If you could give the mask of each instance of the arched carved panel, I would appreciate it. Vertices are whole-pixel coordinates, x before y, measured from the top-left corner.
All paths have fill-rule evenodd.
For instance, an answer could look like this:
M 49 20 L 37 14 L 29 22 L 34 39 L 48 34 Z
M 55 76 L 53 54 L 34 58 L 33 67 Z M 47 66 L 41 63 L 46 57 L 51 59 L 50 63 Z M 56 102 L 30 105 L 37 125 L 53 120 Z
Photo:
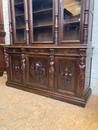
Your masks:
M 29 81 L 29 83 L 33 84 L 31 83 L 37 84 L 41 87 L 46 88 L 48 88 L 48 61 L 47 57 L 40 57 L 36 56 L 38 57 L 34 56 L 36 57 L 29 57 L 29 68 L 28 75 L 29 79 L 28 77 Z
M 57 65 L 56 69 L 57 81 L 57 91 L 64 92 L 68 92 L 68 91 L 73 93 L 75 90 L 75 85 L 76 73 L 76 69 L 75 64 L 76 66 L 75 60 L 71 60 L 63 58 L 57 58 Z
M 22 74 L 21 61 L 21 56 L 16 55 L 12 55 L 14 56 L 11 56 L 11 62 L 12 70 L 12 74 L 11 79 L 17 82 L 22 82 Z

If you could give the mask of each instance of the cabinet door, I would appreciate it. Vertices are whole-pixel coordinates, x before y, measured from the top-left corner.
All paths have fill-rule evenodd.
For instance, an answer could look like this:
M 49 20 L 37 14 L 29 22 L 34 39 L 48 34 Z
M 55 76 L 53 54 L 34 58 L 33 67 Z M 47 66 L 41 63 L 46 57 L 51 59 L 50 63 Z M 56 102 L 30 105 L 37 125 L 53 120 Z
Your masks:
M 23 83 L 23 76 L 21 66 L 21 56 L 16 54 L 12 54 L 14 55 L 10 55 L 10 63 L 11 73 L 10 71 L 11 75 L 11 81 L 13 81 L 19 83 Z
M 13 36 L 14 44 L 26 44 L 28 42 L 27 39 L 28 36 L 26 35 L 28 35 L 27 32 L 28 16 L 27 11 L 27 0 L 10 0 L 11 2 L 11 7 L 12 21 L 13 32 Z
M 35 56 L 31 55 L 33 56 L 28 56 L 27 60 L 28 58 L 27 65 L 26 64 L 27 68 L 26 71 L 27 69 L 27 76 L 26 80 L 27 78 L 27 83 L 31 86 L 33 86 L 33 88 L 38 89 L 36 88 L 49 89 L 48 84 L 49 84 L 48 81 L 48 70 L 49 66 L 48 68 L 49 64 L 48 57 L 46 56 L 40 56 L 36 55 L 38 56 L 34 55 Z
M 31 43 L 37 43 L 35 44 L 42 43 L 53 43 L 53 37 L 54 33 L 53 33 L 54 17 L 53 15 L 54 13 L 53 9 L 54 5 L 54 0 L 29 0 L 29 5 L 30 13 L 29 11 L 30 17 L 30 35 Z
M 76 89 L 75 89 L 77 82 L 76 84 L 77 80 L 76 82 L 77 70 L 76 63 L 76 59 L 72 58 L 68 58 L 70 59 L 62 57 L 57 57 L 56 60 L 56 72 L 55 76 L 56 78 L 55 82 L 56 86 L 55 87 L 55 91 L 61 93 L 67 93 L 74 94 Z
M 60 7 L 61 5 L 61 18 L 60 23 L 61 21 L 60 32 L 60 39 L 63 44 L 63 42 L 66 43 L 74 43 L 74 42 L 76 43 L 80 41 L 80 25 L 81 27 L 80 23 L 81 19 L 80 16 L 81 18 L 81 10 L 82 4 L 82 0 L 61 0 Z

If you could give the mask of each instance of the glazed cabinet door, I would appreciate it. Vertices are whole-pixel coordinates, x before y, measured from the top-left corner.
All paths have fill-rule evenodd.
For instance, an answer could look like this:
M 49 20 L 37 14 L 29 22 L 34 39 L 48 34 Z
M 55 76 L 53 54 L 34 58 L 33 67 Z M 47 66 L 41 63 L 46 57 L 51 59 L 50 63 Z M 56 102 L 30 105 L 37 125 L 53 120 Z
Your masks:
M 30 56 L 31 55 L 27 56 L 27 63 L 26 67 L 28 68 L 26 68 L 27 72 L 26 77 L 27 81 L 26 81 L 28 85 L 35 89 L 41 88 L 39 89 L 44 89 L 48 90 L 49 88 L 49 83 L 48 79 L 49 81 L 48 77 L 49 79 L 48 74 L 48 67 L 49 65 L 48 56 L 46 56 L 34 55 Z
M 21 56 L 17 54 L 13 54 L 11 55 L 10 56 L 10 73 L 9 71 L 10 75 L 10 79 L 11 78 L 10 80 L 13 82 L 14 81 L 16 83 L 23 83 L 23 76 L 22 69 L 21 60 Z
M 12 27 L 13 31 L 12 32 L 13 36 L 13 40 L 14 44 L 23 44 L 21 45 L 26 44 L 28 44 L 29 41 L 28 36 L 28 13 L 27 4 L 27 0 L 10 0 L 11 5 L 10 6 L 11 15 L 12 23 Z
M 30 43 L 36 43 L 34 44 L 45 43 L 43 44 L 48 43 L 53 43 L 54 33 L 53 29 L 54 31 L 54 0 L 29 0 L 29 9 L 30 25 Z
M 55 79 L 56 83 L 55 84 L 55 91 L 59 93 L 65 94 L 69 93 L 67 94 L 71 94 L 74 95 L 75 93 L 76 88 L 77 84 L 77 71 L 78 73 L 77 69 L 77 65 L 76 60 L 75 58 L 57 57 L 56 60 L 56 66 Z
M 80 9 L 83 9 L 82 2 L 84 1 L 80 0 L 60 0 L 60 18 L 61 16 L 60 23 L 60 42 L 63 43 L 63 42 L 66 43 L 75 43 L 80 42 L 80 32 L 82 32 L 82 23 L 81 25 L 82 19 L 82 10 Z

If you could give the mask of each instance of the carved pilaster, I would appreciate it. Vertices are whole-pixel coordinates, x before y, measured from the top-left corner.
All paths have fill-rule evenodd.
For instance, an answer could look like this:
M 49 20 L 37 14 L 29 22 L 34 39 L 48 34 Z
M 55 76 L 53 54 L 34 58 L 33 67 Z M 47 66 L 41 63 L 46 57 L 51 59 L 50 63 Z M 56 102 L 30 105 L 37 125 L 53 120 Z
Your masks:
M 84 43 L 87 42 L 88 36 L 88 26 L 89 16 L 89 12 L 90 11 L 86 10 L 84 12 L 84 20 L 83 33 L 84 37 L 83 35 L 83 41 Z
M 59 9 L 59 4 L 58 0 L 55 0 L 55 1 L 54 7 L 55 11 L 54 15 L 55 13 L 54 18 L 54 40 L 55 44 L 58 44 L 59 30 L 59 11 L 58 7 Z
M 85 71 L 86 65 L 85 61 L 86 59 L 84 50 L 81 50 L 80 53 L 80 57 L 78 67 L 79 65 L 79 79 L 78 77 L 79 81 L 79 85 L 78 88 L 79 86 L 78 90 L 79 96 L 83 96 L 83 92 L 85 83 Z
M 10 67 L 9 66 L 9 56 L 6 50 L 7 49 L 4 49 L 5 59 L 6 64 L 6 68 Z
M 49 60 L 50 58 L 49 63 L 49 82 L 51 89 L 54 85 L 54 63 L 55 65 L 54 56 L 54 49 L 50 49 L 50 53 Z
M 26 64 L 25 54 L 21 54 L 21 68 L 23 72 L 24 72 Z
M 11 16 L 12 18 L 11 6 L 10 7 L 11 1 L 9 0 L 9 7 L 8 5 L 9 9 L 8 7 L 9 15 L 9 27 L 10 37 L 10 41 L 12 45 L 13 43 L 13 34 L 12 31 L 13 33 L 12 26 L 12 20 Z
M 29 24 L 28 15 L 28 11 L 27 4 L 28 6 L 27 0 L 25 0 L 25 5 L 24 3 L 25 9 L 25 18 L 26 30 L 26 44 L 29 44 Z

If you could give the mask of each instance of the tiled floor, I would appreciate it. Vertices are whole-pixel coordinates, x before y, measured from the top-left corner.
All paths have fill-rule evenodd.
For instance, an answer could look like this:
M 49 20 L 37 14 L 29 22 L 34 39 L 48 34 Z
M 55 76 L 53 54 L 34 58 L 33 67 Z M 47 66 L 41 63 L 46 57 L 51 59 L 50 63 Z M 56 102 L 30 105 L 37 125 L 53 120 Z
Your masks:
M 6 75 L 2 77 L 0 77 L 0 130 L 98 130 L 98 97 L 92 95 L 86 107 L 84 108 L 83 108 L 73 105 L 59 101 L 48 98 L 30 93 L 19 90 L 12 88 L 8 87 L 5 85 L 6 79 Z

